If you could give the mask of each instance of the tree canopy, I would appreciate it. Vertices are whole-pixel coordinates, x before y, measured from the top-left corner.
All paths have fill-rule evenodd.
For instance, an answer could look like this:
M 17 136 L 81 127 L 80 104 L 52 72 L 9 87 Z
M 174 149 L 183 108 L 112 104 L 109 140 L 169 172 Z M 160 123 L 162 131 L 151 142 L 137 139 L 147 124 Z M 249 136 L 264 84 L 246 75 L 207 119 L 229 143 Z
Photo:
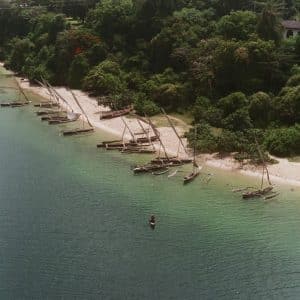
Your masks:
M 2 3 L 5 7 L 0 13 L 0 57 L 8 67 L 34 81 L 42 76 L 48 79 L 50 83 L 84 89 L 94 95 L 108 98 L 115 108 L 132 103 L 139 114 L 157 114 L 161 105 L 166 111 L 187 112 L 194 116 L 194 122 L 204 134 L 199 134 L 198 148 L 207 151 L 220 151 L 222 147 L 228 151 L 250 151 L 253 147 L 244 148 L 243 144 L 253 144 L 253 129 L 260 133 L 261 141 L 269 151 L 283 155 L 300 154 L 300 146 L 289 152 L 281 150 L 290 146 L 291 138 L 297 140 L 300 120 L 300 36 L 283 40 L 282 18 L 296 19 L 300 4 L 298 0 L 281 1 L 273 0 L 258 1 L 240 0 L 96 0 L 79 1 L 33 0 L 25 2 L 17 0 L 12 3 Z M 274 146 L 277 138 L 283 149 Z M 286 133 L 290 139 L 278 138 Z

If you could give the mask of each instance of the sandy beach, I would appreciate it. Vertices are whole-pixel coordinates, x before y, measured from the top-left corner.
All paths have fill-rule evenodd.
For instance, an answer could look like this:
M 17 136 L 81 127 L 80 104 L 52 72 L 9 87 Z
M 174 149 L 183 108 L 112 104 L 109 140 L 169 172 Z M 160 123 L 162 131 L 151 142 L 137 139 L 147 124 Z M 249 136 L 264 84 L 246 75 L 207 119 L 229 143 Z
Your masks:
M 82 91 L 78 90 L 72 90 L 89 119 L 91 124 L 95 127 L 110 133 L 120 139 L 124 130 L 124 124 L 121 118 L 116 118 L 108 120 L 100 120 L 100 115 L 102 111 L 107 111 L 108 107 L 99 106 L 96 98 L 91 97 Z M 226 170 L 229 172 L 238 172 L 243 175 L 260 177 L 262 173 L 261 168 L 251 165 L 242 165 L 230 157 L 220 159 L 214 155 L 208 154 L 198 156 L 199 162 L 205 165 Z M 281 159 L 274 157 L 279 163 L 268 167 L 271 179 L 275 183 L 283 183 L 291 185 L 300 186 L 300 163 L 291 162 L 286 159 Z M 177 154 L 181 157 L 187 157 L 186 153 L 180 145 L 178 139 L 171 127 L 158 127 L 159 133 L 169 155 L 176 156 Z M 81 112 L 69 89 L 64 87 L 55 87 L 58 93 L 67 101 L 68 105 L 61 100 L 61 106 L 68 110 L 72 110 L 77 113 Z M 16 79 L 22 88 L 30 91 L 47 99 L 50 97 L 48 90 L 42 87 L 30 85 L 29 81 L 16 77 Z M 126 122 L 133 133 L 143 132 L 135 117 L 125 117 Z M 180 135 L 184 135 L 184 130 L 183 126 L 175 126 Z M 130 133 L 127 129 L 124 137 L 128 140 L 132 138 Z M 144 122 L 143 126 L 152 132 L 148 125 Z M 159 151 L 159 143 L 155 143 L 156 150 Z M 183 139 L 185 146 L 187 145 L 186 139 Z

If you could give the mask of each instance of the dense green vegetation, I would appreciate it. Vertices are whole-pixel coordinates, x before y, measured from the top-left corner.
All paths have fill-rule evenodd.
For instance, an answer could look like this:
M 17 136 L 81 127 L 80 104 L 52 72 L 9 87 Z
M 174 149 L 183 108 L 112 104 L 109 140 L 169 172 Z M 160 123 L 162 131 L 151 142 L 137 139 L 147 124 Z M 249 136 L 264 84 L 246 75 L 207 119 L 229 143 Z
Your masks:
M 158 113 L 160 105 L 170 112 L 191 112 L 198 127 L 198 136 L 195 142 L 191 131 L 188 135 L 192 143 L 196 143 L 198 150 L 205 152 L 228 152 L 253 153 L 255 148 L 254 141 L 254 132 L 260 143 L 272 153 L 280 156 L 300 154 L 300 65 L 300 37 L 283 40 L 281 20 L 285 18 L 296 19 L 300 6 L 300 0 L 273 1 L 231 0 L 94 0 L 80 1 L 33 0 L 27 2 L 17 1 L 7 9 L 0 10 L 0 57 L 9 68 L 33 81 L 42 76 L 54 84 L 80 88 L 109 101 L 116 108 L 133 103 L 138 113 L 152 115 Z

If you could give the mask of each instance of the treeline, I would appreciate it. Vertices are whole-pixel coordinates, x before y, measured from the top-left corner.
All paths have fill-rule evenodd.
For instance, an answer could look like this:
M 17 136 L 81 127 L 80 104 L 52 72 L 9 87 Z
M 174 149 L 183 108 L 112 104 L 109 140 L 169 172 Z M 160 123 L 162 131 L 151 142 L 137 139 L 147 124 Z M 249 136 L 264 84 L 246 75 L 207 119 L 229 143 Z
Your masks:
M 227 0 L 120 0 L 83 1 L 33 0 L 29 1 L 15 1 L 11 8 L 0 10 L 0 57 L 8 67 L 33 81 L 42 77 L 54 84 L 83 89 L 110 102 L 113 107 L 118 108 L 133 103 L 138 113 L 152 115 L 158 113 L 160 105 L 170 112 L 190 112 L 199 128 L 196 142 L 189 133 L 191 143 L 195 142 L 199 150 L 205 152 L 227 152 L 254 153 L 254 135 L 271 153 L 281 156 L 300 155 L 300 65 L 300 38 L 283 39 L 282 19 L 296 19 L 300 6 L 300 0 L 275 1 Z

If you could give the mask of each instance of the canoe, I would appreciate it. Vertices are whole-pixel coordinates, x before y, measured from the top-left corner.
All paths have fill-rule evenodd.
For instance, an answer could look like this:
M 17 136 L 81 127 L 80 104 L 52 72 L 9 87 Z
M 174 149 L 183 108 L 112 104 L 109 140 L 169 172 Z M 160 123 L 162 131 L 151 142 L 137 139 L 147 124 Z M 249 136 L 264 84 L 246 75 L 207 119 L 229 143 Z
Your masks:
M 165 174 L 169 172 L 169 171 L 168 167 L 167 169 L 162 171 L 163 172 L 152 172 L 152 175 L 161 175 Z

